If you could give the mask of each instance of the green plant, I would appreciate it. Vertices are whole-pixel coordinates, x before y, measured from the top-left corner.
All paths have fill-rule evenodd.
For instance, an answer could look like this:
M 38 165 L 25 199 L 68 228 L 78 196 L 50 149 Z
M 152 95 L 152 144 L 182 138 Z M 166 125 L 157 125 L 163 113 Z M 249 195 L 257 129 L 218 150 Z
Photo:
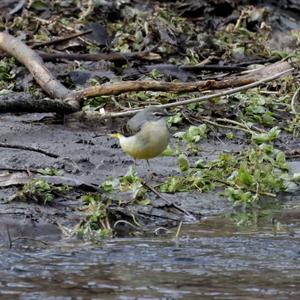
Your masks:
M 196 161 L 192 166 L 185 155 L 181 154 L 178 159 L 179 166 L 184 175 L 168 177 L 164 183 L 160 187 L 161 191 L 166 192 L 188 191 L 194 189 L 203 192 L 217 188 L 223 189 L 223 194 L 236 205 L 242 205 L 249 207 L 259 205 L 261 199 L 265 197 L 275 197 L 278 192 L 283 191 L 289 191 L 293 189 L 298 179 L 297 173 L 292 178 L 289 174 L 284 152 L 273 147 L 270 143 L 279 135 L 279 130 L 275 127 L 265 134 L 255 136 L 253 139 L 257 144 L 250 145 L 244 152 L 236 156 L 226 153 L 221 153 L 218 159 L 206 162 L 202 160 Z M 264 141 L 269 143 L 262 143 Z
M 110 195 L 115 192 L 131 192 L 131 201 L 137 204 L 145 205 L 149 204 L 150 200 L 146 198 L 146 194 L 147 190 L 144 185 L 142 179 L 138 175 L 136 171 L 133 167 L 130 167 L 127 173 L 119 178 L 109 178 L 101 184 L 101 188 Z
M 85 220 L 81 222 L 79 227 L 77 230 L 78 235 L 82 236 L 86 239 L 93 239 L 104 238 L 112 236 L 113 232 L 109 222 L 107 209 L 109 202 L 102 201 L 101 194 L 89 194 L 83 195 L 82 199 L 84 204 L 80 209 L 81 213 L 85 214 Z
M 50 167 L 46 167 L 48 168 L 40 169 L 36 170 L 41 174 L 43 175 L 54 176 L 62 175 L 63 171 L 61 170 L 57 170 L 56 168 Z
M 18 192 L 17 197 L 22 200 L 27 201 L 34 201 L 38 203 L 46 205 L 47 204 L 51 203 L 57 195 L 65 194 L 71 190 L 71 187 L 64 185 L 58 186 L 47 182 L 43 179 L 34 179 L 29 183 L 24 185 L 21 191 Z
M 186 149 L 193 153 L 197 153 L 198 151 L 198 147 L 196 144 L 201 140 L 207 137 L 207 128 L 206 124 L 201 124 L 203 125 L 195 126 L 190 126 L 187 131 L 178 132 L 174 134 L 174 137 L 178 138 L 185 142 L 187 146 Z

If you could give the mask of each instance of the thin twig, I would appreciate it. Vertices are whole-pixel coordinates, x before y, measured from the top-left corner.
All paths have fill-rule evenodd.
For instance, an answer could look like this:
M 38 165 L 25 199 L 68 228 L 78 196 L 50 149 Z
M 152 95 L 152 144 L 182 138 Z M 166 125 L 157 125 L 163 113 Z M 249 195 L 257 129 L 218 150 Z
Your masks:
M 177 102 L 161 105 L 159 105 L 159 107 L 163 107 L 165 108 L 177 106 L 190 104 L 195 103 L 206 100 L 209 100 L 218 97 L 226 96 L 245 90 L 258 86 L 269 81 L 275 80 L 276 79 L 284 75 L 289 72 L 290 72 L 295 68 L 291 68 L 286 70 L 285 70 L 276 74 L 271 76 L 246 85 L 231 89 L 221 92 L 209 95 L 207 95 L 191 99 L 179 101 Z
M 238 122 L 239 121 L 232 120 L 225 118 L 217 118 L 216 121 L 222 122 L 229 123 L 242 127 L 249 130 L 250 131 L 252 131 L 252 129 L 261 133 L 263 133 L 266 131 L 262 129 L 254 126 L 250 126 L 253 128 L 250 128 L 247 124 Z
M 191 213 L 190 213 L 186 210 L 185 209 L 178 206 L 174 203 L 169 200 L 162 195 L 153 187 L 148 184 L 143 180 L 142 183 L 144 186 L 150 190 L 156 195 L 160 198 L 164 200 L 168 205 L 172 206 L 178 210 L 182 212 L 186 215 L 188 216 L 192 216 Z
M 51 40 L 43 42 L 33 44 L 31 47 L 32 49 L 44 46 L 46 46 L 59 43 L 64 42 L 68 40 L 74 39 L 81 36 L 88 34 L 92 32 L 91 28 L 90 30 L 89 30 L 82 32 L 74 33 L 64 37 L 55 38 Z
M 117 225 L 122 223 L 125 224 L 126 224 L 134 228 L 135 229 L 139 229 L 137 226 L 125 220 L 120 220 L 116 221 L 113 225 L 113 228 L 116 228 Z
M 216 121 L 222 122 L 226 122 L 231 123 L 236 125 L 238 126 L 235 126 L 220 124 L 211 120 L 209 117 L 201 116 L 199 119 L 204 122 L 218 127 L 236 130 L 240 130 L 245 132 L 248 133 L 253 134 L 253 130 L 244 124 L 241 123 L 236 121 L 224 118 L 217 118 Z M 253 129 L 259 132 L 266 132 L 256 127 Z M 199 121 L 196 118 L 191 116 L 190 118 L 194 120 L 195 121 Z
M 177 239 L 179 236 L 182 226 L 182 220 L 179 224 L 179 225 L 176 232 L 175 238 Z
M 112 96 L 111 99 L 115 106 L 119 108 L 124 110 L 128 110 L 129 109 L 119 103 L 116 99 L 115 96 Z
M 297 101 L 300 91 L 300 87 L 298 87 L 298 88 L 294 94 L 291 101 L 291 110 L 293 114 L 297 114 L 297 111 L 295 107 L 295 102 Z
M 237 126 L 228 125 L 220 124 L 216 122 L 210 120 L 209 118 L 205 117 L 201 117 L 200 119 L 204 122 L 212 125 L 215 126 L 223 128 L 235 130 L 239 130 L 247 133 L 253 134 L 253 131 L 240 126 L 239 127 Z
M 105 220 L 106 224 L 106 228 L 109 230 L 111 230 L 110 222 L 109 221 L 108 217 L 106 217 Z
M 12 246 L 12 241 L 8 226 L 6 226 L 7 234 L 9 242 L 9 247 L 11 250 Z
M 170 230 L 164 227 L 159 227 L 157 228 L 152 232 L 157 235 L 159 234 L 158 231 L 163 230 L 166 232 L 167 232 Z
M 232 120 L 225 118 L 217 118 L 216 121 L 229 123 L 239 126 L 237 127 L 229 125 L 225 125 L 217 123 L 218 122 L 211 121 L 209 117 L 208 117 L 202 116 L 204 117 L 200 117 L 201 120 L 215 126 L 224 128 L 236 130 L 240 130 L 248 133 L 253 134 L 253 131 L 257 131 L 258 132 L 263 133 L 266 131 L 255 126 L 251 126 L 253 127 L 251 129 L 247 124 L 238 122 L 239 121 Z
M 234 66 L 227 65 L 221 66 L 222 65 L 204 64 L 197 64 L 195 65 L 183 65 L 179 66 L 180 69 L 188 71 L 200 71 L 204 70 L 218 72 L 224 71 L 228 72 L 237 71 L 243 71 L 247 69 L 246 67 Z
M 0 147 L 5 148 L 17 149 L 29 151 L 37 152 L 53 158 L 57 158 L 60 156 L 58 155 L 41 149 L 28 146 L 19 145 L 15 145 L 0 143 Z

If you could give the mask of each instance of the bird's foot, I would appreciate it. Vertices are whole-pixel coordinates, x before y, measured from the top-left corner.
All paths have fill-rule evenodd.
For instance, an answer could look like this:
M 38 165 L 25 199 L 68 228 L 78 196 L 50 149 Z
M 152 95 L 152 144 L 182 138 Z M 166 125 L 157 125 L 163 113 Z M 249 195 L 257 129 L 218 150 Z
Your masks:
M 151 179 L 153 179 L 158 176 L 158 174 L 151 170 L 148 170 L 148 177 Z

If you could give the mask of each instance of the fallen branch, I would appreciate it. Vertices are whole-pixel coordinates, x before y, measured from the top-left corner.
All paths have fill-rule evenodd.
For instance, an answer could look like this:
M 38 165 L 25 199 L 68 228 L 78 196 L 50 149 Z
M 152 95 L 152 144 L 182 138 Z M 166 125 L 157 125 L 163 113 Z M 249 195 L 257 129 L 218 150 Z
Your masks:
M 31 113 L 38 112 L 40 113 L 53 112 L 61 114 L 66 114 L 78 111 L 77 109 L 67 103 L 59 100 L 47 99 L 48 98 L 42 99 L 33 99 L 32 95 L 28 93 L 16 92 L 11 92 L 11 93 L 0 95 L 0 113 L 15 113 L 24 112 Z
M 45 66 L 40 56 L 18 39 L 4 32 L 0 32 L 0 48 L 17 59 L 27 67 L 43 90 L 54 98 L 60 98 L 61 102 L 67 105 L 65 113 L 79 111 L 84 98 L 107 95 L 116 95 L 127 92 L 146 91 L 159 91 L 180 93 L 183 92 L 192 92 L 239 87 L 231 90 L 197 98 L 163 105 L 162 107 L 169 107 L 188 104 L 210 99 L 216 97 L 232 94 L 237 92 L 243 90 L 257 86 L 262 83 L 275 79 L 292 70 L 287 62 L 278 62 L 240 76 L 231 76 L 226 79 L 218 81 L 216 80 L 209 80 L 194 82 L 179 83 L 175 82 L 139 81 L 129 81 L 117 83 L 112 83 L 94 86 L 78 91 L 72 91 L 63 86 L 60 82 L 56 80 Z M 8 108 L 15 111 L 14 104 L 7 102 L 2 109 L 2 111 L 8 112 Z M 50 99 L 49 111 L 57 111 L 57 107 L 62 105 L 53 102 L 53 108 L 51 108 L 52 103 Z M 23 103 L 17 105 L 19 112 L 24 111 L 29 111 L 25 108 L 27 104 Z M 136 111 L 128 111 L 113 115 L 117 116 L 130 115 Z M 32 107 L 32 111 L 42 111 Z M 107 117 L 112 117 L 110 113 Z
M 129 81 L 93 86 L 82 90 L 77 93 L 76 97 L 80 98 L 84 98 L 107 95 L 116 95 L 127 92 L 138 91 L 154 91 L 173 92 L 177 93 L 182 92 L 194 92 L 206 90 L 212 90 L 223 89 L 231 87 L 237 87 L 256 82 L 263 78 L 285 70 L 290 69 L 290 65 L 286 62 L 279 62 L 251 72 L 245 75 L 228 77 L 228 78 L 221 81 L 213 80 L 209 80 L 194 82 L 187 82 L 183 83 L 171 82 L 145 81 Z
M 156 105 L 156 107 L 168 108 L 177 106 L 181 106 L 199 102 L 210 100 L 217 97 L 226 96 L 234 94 L 241 91 L 256 87 L 262 84 L 276 79 L 292 71 L 293 67 L 285 70 L 268 77 L 262 79 L 252 83 L 246 85 L 216 93 L 195 98 L 184 100 L 166 104 L 160 105 Z M 86 118 L 90 121 L 94 119 L 95 123 L 105 119 L 130 116 L 143 109 L 133 109 L 125 111 L 114 113 L 89 111 L 83 112 L 77 112 L 73 114 L 70 117 L 73 115 L 77 118 L 81 119 L 83 122 Z
M 25 65 L 42 89 L 49 95 L 54 98 L 64 99 L 72 93 L 72 91 L 63 86 L 60 82 L 56 80 L 49 70 L 45 66 L 41 58 L 38 54 L 18 39 L 5 32 L 0 32 L 0 49 L 11 55 L 23 64 Z M 69 101 L 68 104 L 78 104 L 73 102 Z M 79 111 L 79 106 L 75 108 Z

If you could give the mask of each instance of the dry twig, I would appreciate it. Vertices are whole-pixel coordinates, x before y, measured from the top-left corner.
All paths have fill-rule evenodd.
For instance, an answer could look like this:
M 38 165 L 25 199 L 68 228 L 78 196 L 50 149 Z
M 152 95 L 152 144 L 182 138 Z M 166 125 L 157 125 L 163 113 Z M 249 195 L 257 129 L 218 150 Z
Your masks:
M 19 145 L 15 145 L 0 143 L 0 147 L 5 148 L 17 149 L 29 151 L 37 152 L 53 158 L 57 158 L 60 156 L 58 155 L 53 153 L 37 148 L 27 146 Z
M 299 87 L 294 94 L 291 101 L 291 109 L 293 114 L 297 114 L 297 111 L 295 107 L 295 104 L 298 98 L 300 91 L 300 87 Z
M 64 42 L 68 40 L 74 39 L 81 36 L 85 35 L 92 32 L 92 30 L 87 30 L 87 31 L 75 33 L 69 35 L 64 37 L 60 37 L 58 38 L 52 39 L 48 41 L 38 43 L 34 43 L 31 47 L 32 48 L 36 48 L 44 46 L 46 46 L 59 43 Z

